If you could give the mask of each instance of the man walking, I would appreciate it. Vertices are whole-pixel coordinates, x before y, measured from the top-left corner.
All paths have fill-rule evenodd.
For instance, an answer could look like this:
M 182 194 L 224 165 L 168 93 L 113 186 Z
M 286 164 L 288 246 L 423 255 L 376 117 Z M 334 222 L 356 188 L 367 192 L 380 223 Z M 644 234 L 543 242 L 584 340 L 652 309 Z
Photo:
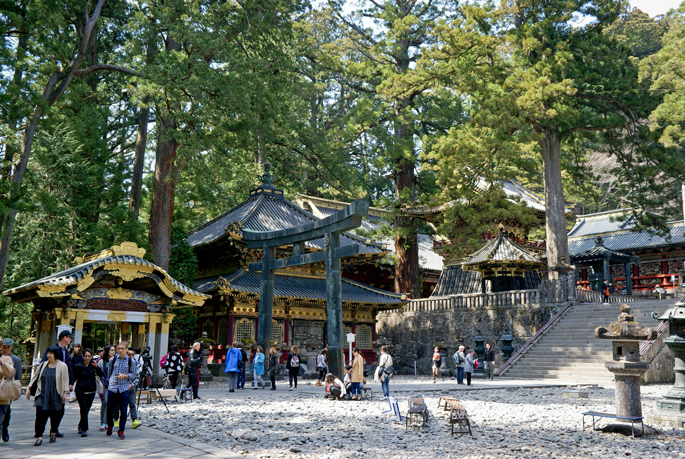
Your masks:
M 457 380 L 458 384 L 463 384 L 464 374 L 464 366 L 466 361 L 464 352 L 465 348 L 462 344 L 454 355 L 453 358 L 457 372 Z
M 73 392 L 74 379 L 72 366 L 69 349 L 68 348 L 72 341 L 72 336 L 70 331 L 66 330 L 62 330 L 58 336 L 58 341 L 57 345 L 61 348 L 62 352 L 55 355 L 55 358 L 62 361 L 67 365 L 69 377 L 69 388 L 70 392 Z M 47 349 L 42 357 L 41 362 L 47 361 Z M 64 437 L 63 433 L 57 431 L 56 436 L 58 438 Z
M 136 396 L 136 390 L 140 382 L 142 365 L 139 354 L 136 359 L 135 349 L 129 348 L 127 352 L 128 357 L 132 359 L 136 365 L 136 376 L 129 384 L 129 402 L 128 404 L 132 422 L 132 428 L 135 429 L 143 423 L 137 419 Z
M 239 348 L 241 356 L 242 365 L 239 365 L 239 369 L 240 371 L 238 380 L 237 389 L 245 389 L 246 373 L 246 364 L 248 360 L 248 357 L 243 345 L 244 344 L 239 344 Z
M 11 359 L 15 370 L 14 379 L 21 381 L 22 377 L 22 361 L 18 356 L 11 354 L 14 342 L 11 338 L 4 338 L 2 341 L 2 350 L 1 352 L 2 356 L 9 356 Z M 2 425 L 2 438 L 3 442 L 8 442 L 10 438 L 8 431 L 10 421 L 11 409 L 11 400 L 8 407 Z
M 494 372 L 494 362 L 495 360 L 494 351 L 489 343 L 487 342 L 484 356 L 485 366 L 485 373 L 488 380 L 493 380 Z
M 132 382 L 136 379 L 137 373 L 135 362 L 127 356 L 128 343 L 124 341 L 118 344 L 116 348 L 117 353 L 112 359 L 109 366 L 110 369 L 109 374 L 107 412 L 107 435 L 111 437 L 114 424 L 114 413 L 117 409 L 119 413 L 118 439 L 122 440 L 125 438 L 124 433 L 127 416 L 127 410 L 129 402 L 129 388 Z
M 201 343 L 195 342 L 193 345 L 193 349 L 188 353 L 187 370 L 189 379 L 189 383 L 192 387 L 193 399 L 201 399 L 198 394 L 199 384 L 199 373 L 201 362 Z

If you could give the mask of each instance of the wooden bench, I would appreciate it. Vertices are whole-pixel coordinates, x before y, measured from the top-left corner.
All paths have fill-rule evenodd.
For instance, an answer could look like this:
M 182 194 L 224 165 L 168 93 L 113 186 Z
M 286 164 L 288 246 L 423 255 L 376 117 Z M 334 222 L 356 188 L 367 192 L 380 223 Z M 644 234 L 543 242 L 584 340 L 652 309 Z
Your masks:
M 590 411 L 586 412 L 583 412 L 583 431 L 585 428 L 585 416 L 592 416 L 592 426 L 593 430 L 599 430 L 595 428 L 596 422 L 594 417 L 603 418 L 610 418 L 627 421 L 631 422 L 632 437 L 634 440 L 635 436 L 634 426 L 635 422 L 639 422 L 642 426 L 642 431 L 644 434 L 644 428 L 643 417 L 619 416 L 615 414 L 601 412 Z
M 448 401 L 454 401 L 458 402 L 459 401 L 457 398 L 448 396 L 442 396 L 439 398 L 438 409 L 439 409 L 443 403 L 444 401 L 444 411 L 448 411 Z
M 407 430 L 409 426 L 416 427 L 424 427 L 428 420 L 428 411 L 427 406 L 423 397 L 411 397 L 408 401 L 409 407 L 405 421 L 405 430 Z
M 455 424 L 459 426 L 459 429 L 456 433 L 461 434 L 469 433 L 472 437 L 472 433 L 468 416 L 466 409 L 461 404 L 458 400 L 446 400 L 446 403 L 449 408 L 450 413 L 449 422 L 451 426 L 451 435 L 455 434 L 455 430 L 454 428 Z

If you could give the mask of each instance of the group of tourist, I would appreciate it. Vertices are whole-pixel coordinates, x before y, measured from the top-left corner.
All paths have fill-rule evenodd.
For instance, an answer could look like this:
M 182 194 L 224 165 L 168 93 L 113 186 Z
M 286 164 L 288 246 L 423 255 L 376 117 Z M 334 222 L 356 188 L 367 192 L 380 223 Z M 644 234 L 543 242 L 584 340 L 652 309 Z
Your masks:
M 280 364 L 279 353 L 273 346 L 269 350 L 269 358 L 267 363 L 262 346 L 257 346 L 255 350 L 255 354 L 252 360 L 250 371 L 253 377 L 253 391 L 266 386 L 262 377 L 267 371 L 271 382 L 271 390 L 276 390 L 276 377 L 280 372 Z M 241 343 L 235 341 L 227 352 L 226 357 L 225 372 L 228 377 L 229 392 L 235 392 L 236 389 L 245 389 L 245 372 L 248 360 L 248 356 Z M 292 346 L 287 358 L 286 369 L 289 374 L 290 386 L 290 390 L 297 389 L 297 379 L 300 369 L 300 358 L 297 346 Z M 265 361 L 267 366 L 265 369 Z
M 48 419 L 50 420 L 49 442 L 54 443 L 56 439 L 65 436 L 58 430 L 64 414 L 64 407 L 71 392 L 78 402 L 80 410 L 80 420 L 78 424 L 78 433 L 83 437 L 87 437 L 89 427 L 88 416 L 96 395 L 101 399 L 100 430 L 111 436 L 114 426 L 118 428 L 118 438 L 123 440 L 126 422 L 129 415 L 129 409 L 133 429 L 143 424 L 138 420 L 135 402 L 135 392 L 140 382 L 141 371 L 144 363 L 140 349 L 130 348 L 125 340 L 115 345 L 107 345 L 94 351 L 76 344 L 70 349 L 72 334 L 66 330 L 59 333 L 57 344 L 47 348 L 28 385 L 26 396 L 28 400 L 33 396 L 36 410 L 35 429 L 35 446 L 40 446 Z M 3 440 L 8 441 L 9 435 L 3 426 Z M 9 425 L 9 416 L 5 412 L 5 419 Z M 142 350 L 145 355 L 149 349 Z
M 461 344 L 453 356 L 453 360 L 457 371 L 457 380 L 458 384 L 464 384 L 464 377 L 466 375 L 467 385 L 471 386 L 472 374 L 478 367 L 479 363 L 474 348 L 465 353 L 465 347 Z M 485 368 L 484 368 L 487 379 L 493 380 L 494 374 L 494 364 L 495 358 L 494 351 L 489 343 L 486 342 L 484 356 Z M 439 348 L 435 347 L 433 360 L 434 362 L 434 383 L 435 381 L 435 367 L 436 355 L 439 355 Z M 440 369 L 440 363 L 436 367 Z

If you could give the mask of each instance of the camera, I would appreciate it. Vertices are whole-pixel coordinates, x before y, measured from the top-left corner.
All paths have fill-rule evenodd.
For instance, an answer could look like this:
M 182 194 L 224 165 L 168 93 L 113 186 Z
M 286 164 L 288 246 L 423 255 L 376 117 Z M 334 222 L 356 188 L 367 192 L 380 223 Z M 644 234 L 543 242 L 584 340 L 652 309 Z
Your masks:
M 152 357 L 150 354 L 150 347 L 146 346 L 143 350 L 141 356 L 145 362 L 149 361 L 153 358 Z

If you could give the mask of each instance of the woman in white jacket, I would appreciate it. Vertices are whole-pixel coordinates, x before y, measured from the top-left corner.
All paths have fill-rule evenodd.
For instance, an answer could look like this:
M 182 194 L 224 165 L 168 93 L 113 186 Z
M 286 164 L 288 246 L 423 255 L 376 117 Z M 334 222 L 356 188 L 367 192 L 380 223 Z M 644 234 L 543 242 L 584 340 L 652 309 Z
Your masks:
M 387 399 L 389 396 L 389 380 L 393 372 L 387 372 L 384 370 L 393 368 L 393 362 L 392 357 L 388 354 L 388 345 L 383 345 L 381 348 L 381 356 L 379 362 L 379 369 L 381 384 L 384 396 Z

